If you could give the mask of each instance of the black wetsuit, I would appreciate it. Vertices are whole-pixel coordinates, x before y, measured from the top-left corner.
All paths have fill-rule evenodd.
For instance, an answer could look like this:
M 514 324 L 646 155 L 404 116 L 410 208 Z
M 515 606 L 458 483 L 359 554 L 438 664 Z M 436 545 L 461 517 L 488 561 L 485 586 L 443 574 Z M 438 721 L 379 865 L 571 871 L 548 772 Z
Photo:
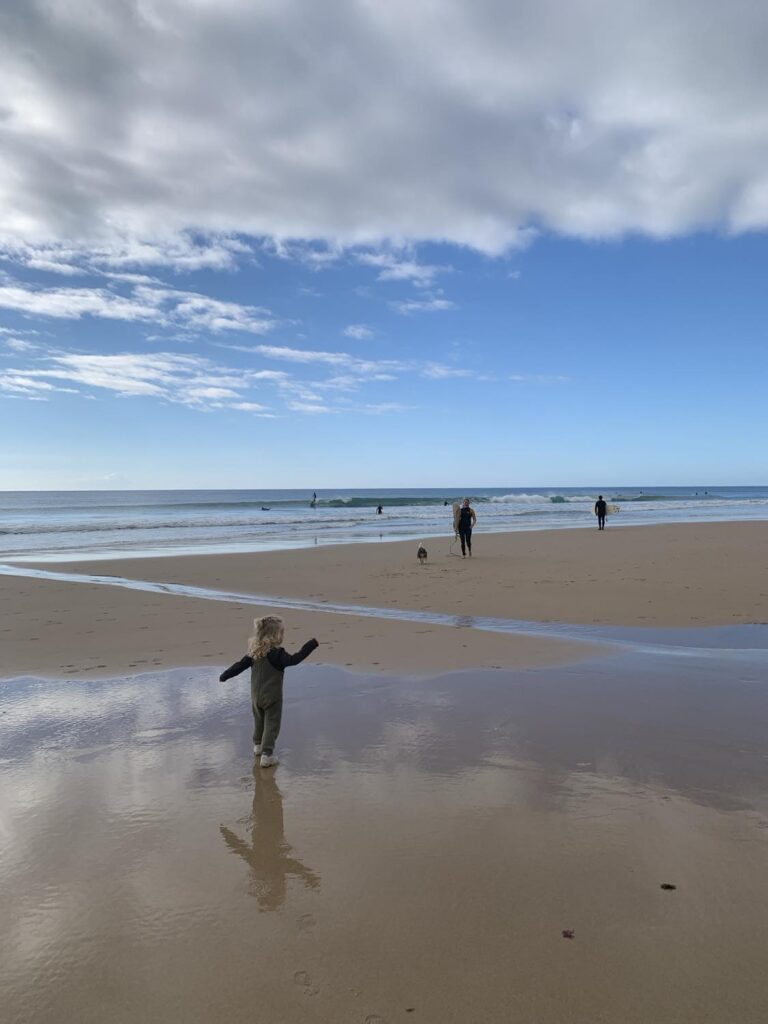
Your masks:
M 461 542 L 462 556 L 468 549 L 470 556 L 472 549 L 471 543 L 472 529 L 472 524 L 474 516 L 472 508 L 462 507 L 459 513 L 458 533 Z
M 595 503 L 595 510 L 598 520 L 598 528 L 601 530 L 605 528 L 605 522 L 607 511 L 607 503 L 601 499 Z

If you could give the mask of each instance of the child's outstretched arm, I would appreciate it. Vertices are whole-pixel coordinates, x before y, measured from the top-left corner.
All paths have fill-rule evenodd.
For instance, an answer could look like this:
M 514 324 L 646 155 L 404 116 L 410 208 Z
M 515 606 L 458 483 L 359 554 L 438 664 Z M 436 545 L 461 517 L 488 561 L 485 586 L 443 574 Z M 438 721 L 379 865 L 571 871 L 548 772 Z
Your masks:
M 219 678 L 219 682 L 223 682 L 239 674 L 249 668 L 253 665 L 253 658 L 247 655 L 222 672 Z
M 268 655 L 269 660 L 273 667 L 281 671 L 288 667 L 291 667 L 299 664 L 309 656 L 319 645 L 318 641 L 313 638 L 305 643 L 299 651 L 294 654 L 290 654 L 282 648 L 270 651 Z

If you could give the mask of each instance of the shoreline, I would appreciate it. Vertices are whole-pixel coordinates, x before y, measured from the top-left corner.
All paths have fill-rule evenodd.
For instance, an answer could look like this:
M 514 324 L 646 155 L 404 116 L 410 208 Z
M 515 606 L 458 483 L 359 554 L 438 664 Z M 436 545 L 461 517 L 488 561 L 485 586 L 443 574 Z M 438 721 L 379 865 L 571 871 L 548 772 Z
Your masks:
M 0 564 L 44 566 L 166 559 L 262 555 L 313 550 L 317 548 L 375 547 L 379 545 L 413 544 L 421 540 L 450 543 L 451 535 L 449 530 L 442 529 L 438 532 L 416 530 L 402 535 L 354 536 L 349 534 L 349 539 L 335 538 L 326 541 L 321 538 L 264 542 L 258 546 L 245 542 L 241 543 L 167 547 L 157 547 L 145 551 L 128 549 L 118 551 L 94 552 L 75 551 L 54 553 L 16 555 L 9 553 L 0 557 Z M 711 526 L 768 524 L 768 519 L 757 519 L 749 516 L 708 519 L 699 518 L 643 523 L 619 521 L 615 515 L 609 517 L 608 531 L 647 530 L 658 528 L 686 528 Z M 529 535 L 587 531 L 595 529 L 595 517 L 591 515 L 583 522 L 575 524 L 519 526 L 513 530 L 503 528 L 480 531 L 486 537 Z

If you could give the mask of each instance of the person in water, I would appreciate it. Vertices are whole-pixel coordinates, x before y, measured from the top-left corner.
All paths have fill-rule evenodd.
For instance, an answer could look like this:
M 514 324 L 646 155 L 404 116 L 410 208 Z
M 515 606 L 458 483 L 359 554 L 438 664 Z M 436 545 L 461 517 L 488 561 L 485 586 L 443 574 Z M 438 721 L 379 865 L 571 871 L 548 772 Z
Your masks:
M 379 515 L 383 514 L 383 507 L 382 505 L 378 505 L 376 511 Z
M 465 499 L 459 512 L 458 523 L 458 532 L 461 544 L 462 553 L 462 557 L 466 557 L 467 549 L 471 558 L 472 555 L 472 546 L 471 542 L 472 530 L 476 523 L 477 519 L 475 511 L 470 506 L 470 499 Z
M 254 620 L 255 635 L 249 639 L 248 654 L 225 670 L 219 677 L 221 683 L 251 668 L 251 700 L 255 726 L 253 736 L 254 754 L 260 757 L 261 768 L 276 766 L 279 762 L 274 752 L 281 725 L 283 698 L 283 681 L 285 669 L 300 664 L 319 646 L 317 639 L 308 640 L 296 654 L 288 654 L 282 646 L 284 635 L 284 622 L 279 616 L 265 616 Z
M 602 495 L 599 495 L 594 507 L 594 511 L 598 519 L 598 529 L 604 531 L 607 512 L 607 504 Z

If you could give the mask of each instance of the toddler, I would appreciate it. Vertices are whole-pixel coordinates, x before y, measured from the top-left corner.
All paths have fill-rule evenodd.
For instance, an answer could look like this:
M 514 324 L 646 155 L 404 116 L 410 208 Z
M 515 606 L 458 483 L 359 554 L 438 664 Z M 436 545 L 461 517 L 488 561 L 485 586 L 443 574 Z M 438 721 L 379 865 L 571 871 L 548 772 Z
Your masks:
M 288 654 L 282 646 L 284 634 L 284 621 L 278 616 L 265 616 L 254 620 L 255 635 L 249 639 L 248 654 L 223 672 L 219 678 L 223 682 L 251 668 L 251 699 L 255 725 L 253 739 L 255 756 L 260 756 L 260 766 L 264 768 L 276 766 L 279 762 L 274 750 L 281 724 L 283 696 L 283 678 L 285 669 L 299 664 L 320 645 L 314 638 L 305 643 L 296 654 Z

